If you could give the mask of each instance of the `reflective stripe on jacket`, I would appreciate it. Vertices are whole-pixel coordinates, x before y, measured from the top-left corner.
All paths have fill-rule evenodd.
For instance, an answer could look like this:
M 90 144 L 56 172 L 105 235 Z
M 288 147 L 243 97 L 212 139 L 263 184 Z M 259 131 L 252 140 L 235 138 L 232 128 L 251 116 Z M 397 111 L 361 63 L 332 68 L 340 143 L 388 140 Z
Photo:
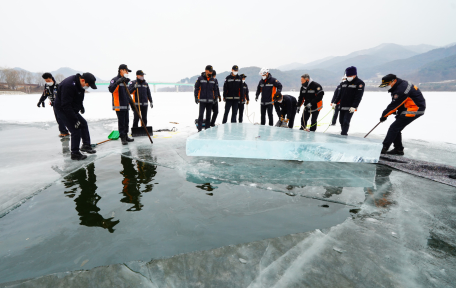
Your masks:
M 302 85 L 298 102 L 299 107 L 300 106 L 304 104 L 306 106 L 311 103 L 311 111 L 309 112 L 319 111 L 323 108 L 323 104 L 322 99 L 324 95 L 324 92 L 322 87 L 319 83 L 315 82 L 311 79 L 309 79 L 309 81 Z
M 147 106 L 148 102 L 153 103 L 152 100 L 150 88 L 146 80 L 135 80 L 129 83 L 131 84 L 128 87 L 130 93 L 134 95 L 133 100 L 136 105 Z M 139 100 L 138 97 L 137 92 L 138 90 L 139 96 Z
M 262 94 L 261 99 L 261 105 L 272 105 L 273 103 L 273 96 L 274 96 L 276 92 L 281 92 L 282 90 L 282 84 L 275 78 L 269 73 L 267 78 L 264 80 L 261 79 L 257 87 L 256 96 L 257 98 L 260 94 Z
M 387 117 L 395 112 L 399 115 L 405 115 L 405 117 L 414 117 L 417 115 L 424 114 L 426 107 L 426 101 L 418 87 L 410 82 L 398 78 L 396 84 L 387 92 L 391 92 L 392 101 L 384 111 L 383 110 L 382 117 Z
M 125 110 L 129 110 L 130 99 L 130 95 L 128 94 L 124 84 L 123 82 L 118 85 L 117 86 L 116 81 L 121 78 L 120 74 L 119 74 L 111 80 L 108 88 L 109 90 L 112 94 L 112 104 L 113 110 L 118 111 Z M 128 84 L 129 83 L 125 83 L 127 86 Z
M 216 88 L 216 81 L 215 79 L 211 77 L 207 77 L 205 72 L 203 72 L 200 77 L 197 78 L 194 88 L 194 94 L 195 98 L 199 99 L 200 102 L 211 103 L 213 103 L 215 98 Z

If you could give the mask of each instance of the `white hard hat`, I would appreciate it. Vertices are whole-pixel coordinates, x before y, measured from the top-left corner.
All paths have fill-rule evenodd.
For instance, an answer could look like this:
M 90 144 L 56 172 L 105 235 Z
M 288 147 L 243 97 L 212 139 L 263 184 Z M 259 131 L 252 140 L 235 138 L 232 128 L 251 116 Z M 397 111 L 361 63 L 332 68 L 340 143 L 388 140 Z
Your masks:
M 262 76 L 266 74 L 267 73 L 269 73 L 269 69 L 267 68 L 262 68 L 259 73 L 260 76 Z

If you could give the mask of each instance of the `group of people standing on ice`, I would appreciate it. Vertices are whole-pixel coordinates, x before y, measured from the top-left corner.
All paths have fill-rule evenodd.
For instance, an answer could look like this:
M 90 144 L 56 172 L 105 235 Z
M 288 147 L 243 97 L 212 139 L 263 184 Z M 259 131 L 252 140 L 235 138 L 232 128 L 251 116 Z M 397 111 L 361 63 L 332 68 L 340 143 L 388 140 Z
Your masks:
M 282 95 L 282 85 L 279 80 L 273 77 L 267 68 L 262 68 L 259 73 L 261 77 L 257 88 L 255 101 L 257 102 L 261 93 L 261 125 L 265 125 L 267 113 L 269 126 L 273 126 L 273 106 L 281 121 L 287 124 L 288 128 L 293 128 L 296 114 L 299 115 L 301 107 L 304 106 L 302 114 L 300 130 L 316 132 L 319 114 L 323 107 L 323 101 L 324 91 L 322 86 L 311 78 L 308 73 L 301 76 L 301 87 L 298 100 L 290 95 Z M 392 98 L 391 102 L 381 115 L 380 122 L 384 122 L 389 116 L 394 114 L 396 119 L 391 125 L 383 142 L 382 154 L 404 155 L 404 148 L 402 142 L 402 130 L 412 122 L 424 114 L 426 107 L 425 99 L 417 86 L 408 81 L 403 80 L 391 73 L 382 78 L 381 88 L 387 87 Z M 351 119 L 361 103 L 365 88 L 365 84 L 358 76 L 357 68 L 353 66 L 346 68 L 344 77 L 336 89 L 331 102 L 331 106 L 335 111 L 331 125 L 335 125 L 338 116 L 341 127 L 341 135 L 348 136 Z M 204 72 L 197 78 L 194 91 L 195 103 L 199 105 L 199 114 L 197 122 L 198 131 L 215 126 L 215 121 L 218 114 L 218 102 L 222 102 L 215 70 L 211 65 L 207 65 Z M 242 123 L 242 115 L 245 104 L 249 104 L 249 90 L 245 80 L 247 76 L 243 74 L 238 75 L 238 66 L 234 65 L 230 74 L 226 77 L 223 87 L 223 99 L 225 103 L 225 110 L 222 124 L 226 123 L 231 109 L 231 123 L 237 123 L 237 114 L 239 109 L 239 123 Z M 394 144 L 394 149 L 389 151 L 391 144 Z M 206 121 L 203 126 L 204 116 Z
M 95 76 L 90 73 L 78 74 L 68 77 L 58 84 L 50 73 L 44 73 L 42 76 L 46 83 L 37 107 L 45 107 L 46 97 L 50 100 L 60 132 L 60 137 L 67 137 L 71 132 L 71 160 L 82 160 L 88 157 L 80 151 L 91 154 L 96 153 L 92 146 L 87 122 L 82 115 L 86 112 L 83 104 L 86 88 L 97 89 Z M 269 69 L 263 68 L 259 73 L 261 78 L 257 87 L 255 101 L 258 101 L 261 93 L 261 125 L 265 125 L 267 114 L 269 126 L 273 126 L 273 106 L 282 122 L 293 128 L 295 118 L 303 105 L 300 130 L 316 132 L 319 114 L 323 107 L 322 101 L 324 94 L 323 87 L 307 74 L 301 76 L 302 85 L 298 100 L 290 95 L 282 95 L 282 84 L 269 73 Z M 219 108 L 217 103 L 224 99 L 225 107 L 222 124 L 226 123 L 231 110 L 231 123 L 242 123 L 245 104 L 249 105 L 249 90 L 245 80 L 247 76 L 243 74 L 238 75 L 239 67 L 234 65 L 230 74 L 226 77 L 221 96 L 215 70 L 208 64 L 196 81 L 194 93 L 196 104 L 199 104 L 199 116 L 197 122 L 198 131 L 215 126 Z M 394 114 L 396 119 L 391 125 L 383 142 L 382 154 L 404 155 L 401 132 L 409 124 L 424 114 L 426 107 L 425 99 L 417 86 L 392 74 L 383 77 L 380 87 L 387 87 L 392 98 L 391 102 L 381 115 L 380 122 L 386 121 L 387 117 Z M 128 137 L 130 107 L 138 107 L 133 111 L 142 111 L 144 125 L 147 125 L 147 114 L 148 106 L 154 108 L 149 85 L 144 78 L 145 73 L 141 70 L 136 71 L 136 80 L 132 81 L 128 78 L 131 71 L 125 64 L 120 64 L 116 77 L 111 80 L 108 88 L 112 95 L 112 109 L 116 111 L 121 142 L 125 145 L 135 140 Z M 341 126 L 341 135 L 348 135 L 351 120 L 362 100 L 365 84 L 358 76 L 356 67 L 351 66 L 346 69 L 344 78 L 335 91 L 331 105 L 335 112 L 332 125 L 336 123 L 338 113 Z M 135 112 L 133 127 L 137 127 L 140 115 Z M 393 143 L 395 149 L 388 151 Z M 204 113 L 207 117 L 203 126 Z

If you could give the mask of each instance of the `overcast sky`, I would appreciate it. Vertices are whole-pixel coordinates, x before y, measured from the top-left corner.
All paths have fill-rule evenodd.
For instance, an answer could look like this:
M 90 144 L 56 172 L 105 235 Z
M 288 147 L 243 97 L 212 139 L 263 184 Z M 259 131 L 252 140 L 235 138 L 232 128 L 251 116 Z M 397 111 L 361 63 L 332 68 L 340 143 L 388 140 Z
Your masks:
M 383 43 L 393 43 L 405 45 L 426 44 L 442 46 L 456 41 L 456 0 L 358 1 L 305 1 L 301 0 L 255 1 L 188 1 L 115 1 L 86 0 L 72 1 L 34 1 L 2 0 L 0 6 L 1 10 L 0 43 L 0 66 L 19 67 L 32 71 L 50 71 L 65 67 L 91 72 L 107 80 L 115 76 L 119 64 L 125 63 L 134 71 L 141 69 L 145 72 L 147 81 L 175 81 L 198 74 L 210 63 L 219 72 L 230 70 L 235 63 L 241 67 L 256 66 L 273 68 L 293 62 L 305 63 L 329 56 L 345 55 L 354 51 L 373 47 Z

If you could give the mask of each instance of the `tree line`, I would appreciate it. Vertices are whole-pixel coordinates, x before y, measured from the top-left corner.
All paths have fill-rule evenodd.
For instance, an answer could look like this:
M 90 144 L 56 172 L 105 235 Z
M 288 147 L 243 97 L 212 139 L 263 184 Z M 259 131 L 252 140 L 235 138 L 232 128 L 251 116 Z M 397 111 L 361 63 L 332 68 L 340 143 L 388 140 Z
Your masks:
M 18 87 L 28 85 L 26 86 L 35 85 L 37 89 L 43 87 L 45 82 L 41 75 L 45 72 L 31 72 L 24 70 L 20 69 L 4 68 L 0 68 L 0 85 L 1 85 L 8 90 L 18 90 Z M 53 76 L 58 84 L 66 78 L 61 74 L 57 74 Z

